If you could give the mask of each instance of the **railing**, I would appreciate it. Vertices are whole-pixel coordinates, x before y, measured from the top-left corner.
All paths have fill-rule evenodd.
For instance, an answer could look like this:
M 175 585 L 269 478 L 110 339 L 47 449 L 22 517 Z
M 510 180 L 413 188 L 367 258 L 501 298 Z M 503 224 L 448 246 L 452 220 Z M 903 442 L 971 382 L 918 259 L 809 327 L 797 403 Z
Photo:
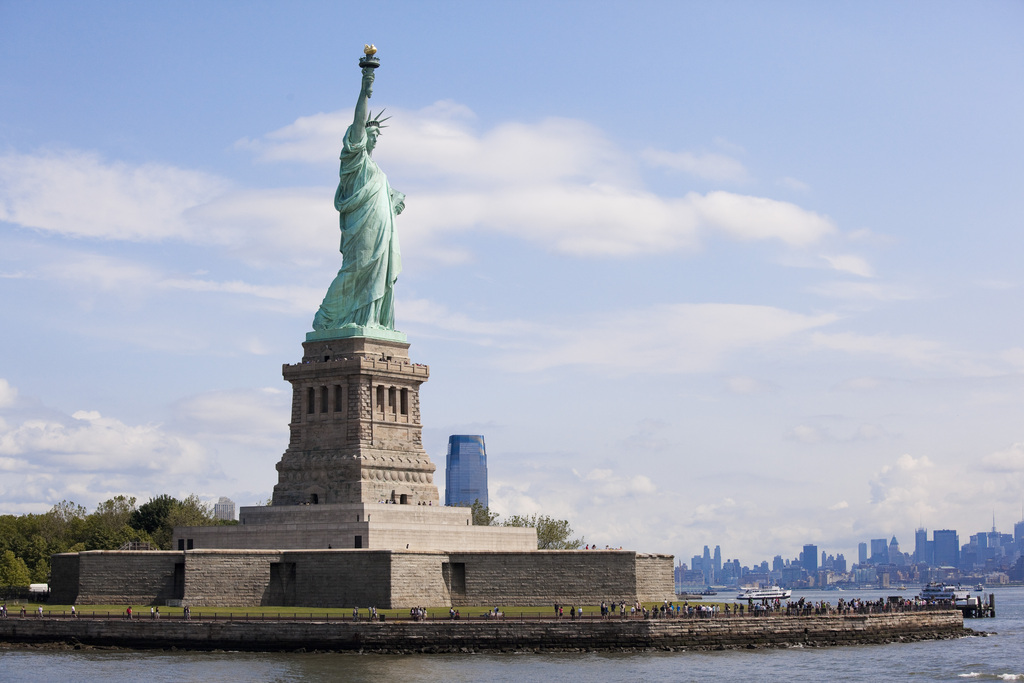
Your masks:
M 336 613 L 308 611 L 282 612 L 216 612 L 204 611 L 186 616 L 180 612 L 159 614 L 134 611 L 130 619 L 125 612 L 69 610 L 28 610 L 23 614 L 18 610 L 9 610 L 5 619 L 98 619 L 102 620 L 228 622 L 237 621 L 370 622 L 388 623 L 395 622 L 479 622 L 496 621 L 545 622 L 558 621 L 571 623 L 577 621 L 588 623 L 604 622 L 681 621 L 707 619 L 759 618 L 764 617 L 787 618 L 802 618 L 818 616 L 843 616 L 952 610 L 957 608 L 950 604 L 872 605 L 814 608 L 782 605 L 779 609 L 702 611 L 696 608 L 683 608 L 679 614 L 649 610 L 647 615 L 640 613 L 603 615 L 591 612 L 573 618 L 569 616 L 556 617 L 550 614 L 502 612 L 496 617 L 493 612 L 459 615 L 456 619 L 445 615 L 414 617 L 407 614 L 380 615 L 376 620 L 362 614 L 358 618 Z

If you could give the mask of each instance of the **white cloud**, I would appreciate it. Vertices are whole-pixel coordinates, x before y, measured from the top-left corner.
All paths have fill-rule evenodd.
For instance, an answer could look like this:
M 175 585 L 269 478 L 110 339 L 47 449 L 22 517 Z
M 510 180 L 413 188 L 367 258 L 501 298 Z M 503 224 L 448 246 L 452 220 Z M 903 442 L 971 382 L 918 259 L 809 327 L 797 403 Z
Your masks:
M 703 197 L 690 195 L 697 210 L 706 223 L 719 229 L 731 236 L 741 240 L 778 239 L 793 247 L 807 247 L 836 232 L 836 228 L 831 220 L 816 213 L 805 210 L 793 204 L 766 198 L 738 195 L 722 191 L 714 191 Z
M 156 164 L 131 165 L 119 162 L 108 162 L 95 153 L 74 150 L 36 154 L 4 154 L 0 159 L 0 220 L 74 237 L 143 241 L 195 237 L 195 228 L 182 217 L 186 211 L 224 192 L 228 186 L 224 180 L 206 173 Z
M 715 153 L 695 154 L 691 152 L 672 152 L 649 148 L 641 151 L 641 158 L 653 167 L 661 167 L 683 172 L 702 178 L 715 181 L 742 182 L 749 180 L 748 172 L 742 163 L 730 157 Z
M 406 331 L 415 330 L 415 334 L 448 337 L 500 350 L 493 362 L 503 367 L 513 367 L 519 372 L 537 372 L 556 367 L 601 366 L 612 372 L 652 372 L 693 373 L 715 371 L 729 354 L 776 344 L 805 345 L 802 333 L 834 323 L 839 317 L 831 314 L 806 315 L 767 306 L 724 304 L 672 304 L 613 311 L 561 320 L 556 324 L 520 320 L 478 321 L 433 302 L 422 300 L 406 300 L 398 302 L 398 314 Z M 734 394 L 767 391 L 771 386 L 752 379 L 739 377 L 726 380 Z
M 836 434 L 832 431 L 823 427 L 804 424 L 800 424 L 792 428 L 787 435 L 790 440 L 806 444 L 816 444 L 825 442 L 838 443 L 849 443 L 868 440 L 875 440 L 887 436 L 886 430 L 878 425 L 870 424 L 862 424 L 851 430 L 846 430 L 844 434 Z
M 806 425 L 797 425 L 791 430 L 790 434 L 791 438 L 802 443 L 810 444 L 822 441 L 824 437 L 818 428 Z
M 39 268 L 38 275 L 49 281 L 60 281 L 74 283 L 77 287 L 75 291 L 79 296 L 84 292 L 94 292 L 115 293 L 131 296 L 139 292 L 140 288 L 148 288 L 161 277 L 159 271 L 147 265 L 104 254 L 84 251 L 77 251 L 70 253 L 55 253 Z
M 317 267 L 332 259 L 340 259 L 338 252 L 339 238 L 338 215 L 333 206 L 334 187 L 324 186 L 308 188 L 247 189 L 225 192 L 190 210 L 186 216 L 191 225 L 202 226 L 202 232 L 193 241 L 221 246 L 229 253 L 255 265 L 275 265 L 283 262 L 300 267 Z
M 27 276 L 51 283 L 57 283 L 68 292 L 66 296 L 89 308 L 100 295 L 107 298 L 114 297 L 122 301 L 138 302 L 159 292 L 177 292 L 197 294 L 224 294 L 238 297 L 239 305 L 254 309 L 289 314 L 315 310 L 321 300 L 329 280 L 318 286 L 282 285 L 259 284 L 240 280 L 219 281 L 197 277 L 192 274 L 171 273 L 161 268 L 120 257 L 83 250 L 57 250 L 50 252 L 47 260 Z
M 869 481 L 870 495 L 870 502 L 876 510 L 876 516 L 889 514 L 894 519 L 918 519 L 933 516 L 935 511 L 936 492 L 946 489 L 940 486 L 935 486 L 943 476 L 942 468 L 935 468 L 931 460 L 926 456 L 915 458 L 908 454 L 903 454 L 893 463 L 882 467 Z
M 721 191 L 665 198 L 642 188 L 635 166 L 639 159 L 612 143 L 602 130 L 582 121 L 549 117 L 535 124 L 503 123 L 481 133 L 474 130 L 472 113 L 455 103 L 441 103 L 417 112 L 394 111 L 400 124 L 389 128 L 376 153 L 394 183 L 409 195 L 408 210 L 401 218 L 402 237 L 422 256 L 453 264 L 469 258 L 464 246 L 450 249 L 438 242 L 438 235 L 463 231 L 494 232 L 539 244 L 547 249 L 582 257 L 656 253 L 697 248 L 702 232 L 717 232 L 740 241 L 775 240 L 802 250 L 837 232 L 831 219 L 786 202 Z M 105 160 L 93 152 L 68 151 L 0 156 L 0 219 L 66 236 L 136 241 L 174 240 L 217 247 L 252 264 L 320 267 L 336 253 L 338 236 L 331 187 L 241 189 L 207 173 L 155 164 L 134 165 Z M 305 117 L 258 140 L 241 140 L 236 146 L 254 151 L 260 160 L 312 162 L 325 165 L 333 159 L 351 115 L 347 111 Z M 666 155 L 650 152 L 660 163 L 686 167 L 692 172 L 736 180 L 744 172 L 741 165 L 722 155 Z M 868 266 L 849 257 L 830 257 L 835 268 L 864 275 Z
M 830 255 L 822 254 L 821 257 L 829 264 L 832 269 L 857 275 L 864 277 L 872 277 L 874 274 L 872 267 L 862 258 L 858 256 L 848 254 L 844 255 Z
M 196 470 L 202 466 L 203 456 L 202 449 L 193 441 L 166 433 L 157 425 L 131 426 L 112 418 L 105 418 L 95 411 L 77 411 L 67 420 L 30 418 L 0 433 L 0 455 L 11 457 L 31 457 L 35 467 L 92 472 L 151 472 L 157 470 L 173 474 Z
M 208 498 L 236 491 L 268 491 L 274 476 L 273 464 L 287 445 L 287 418 L 291 395 L 274 388 L 215 392 L 184 399 L 173 406 L 174 418 L 170 424 L 130 424 L 94 410 L 79 410 L 70 415 L 37 406 L 19 408 L 0 421 L 0 496 L 7 511 L 41 512 L 64 498 L 91 506 L 116 494 L 135 496 L 140 500 L 164 493 L 179 496 L 195 493 Z
M 1011 291 L 1019 288 L 1021 286 L 1018 282 L 1007 280 L 987 279 L 978 282 L 977 285 L 982 288 L 997 291 Z
M 982 462 L 983 469 L 994 472 L 1024 474 L 1024 442 L 1012 444 L 1009 448 L 992 453 L 983 457 Z
M 3 378 L 0 378 L 0 408 L 6 408 L 15 404 L 18 392 L 16 387 L 11 386 L 7 380 Z
M 851 391 L 874 391 L 887 385 L 888 381 L 875 377 L 857 377 L 846 380 L 840 384 L 839 388 Z
M 922 294 L 915 289 L 906 285 L 899 284 L 857 281 L 843 281 L 824 283 L 808 288 L 808 291 L 825 297 L 855 301 L 859 300 L 878 301 L 908 301 L 918 299 Z
M 872 335 L 861 335 L 853 333 L 831 333 L 817 332 L 812 335 L 812 341 L 818 347 L 856 355 L 876 355 L 920 366 L 942 367 L 966 374 L 980 374 L 989 371 L 976 361 L 949 349 L 940 342 L 909 336 L 893 336 L 884 334 Z
M 640 188 L 633 157 L 611 143 L 602 131 L 583 121 L 549 118 L 535 124 L 505 123 L 480 134 L 473 129 L 473 114 L 463 107 L 447 101 L 417 112 L 392 111 L 400 123 L 389 128 L 374 154 L 393 182 L 409 195 L 408 210 L 401 218 L 403 237 L 418 248 L 431 242 L 441 233 L 472 230 L 494 231 L 539 243 L 550 249 L 579 256 L 632 254 L 695 248 L 700 230 L 718 231 L 741 241 L 775 239 L 795 248 L 804 248 L 836 232 L 828 218 L 786 202 L 722 192 L 673 198 L 659 196 Z M 241 140 L 238 146 L 255 151 L 261 160 L 323 162 L 323 149 L 337 149 L 351 115 L 346 111 L 303 118 L 258 140 Z M 727 157 L 711 155 L 687 161 L 694 169 L 727 168 Z
M 435 335 L 451 333 L 460 338 L 473 337 L 475 342 L 484 345 L 492 345 L 502 338 L 507 345 L 509 339 L 525 335 L 543 334 L 544 326 L 537 323 L 523 320 L 491 321 L 474 320 L 464 313 L 452 310 L 446 306 L 431 300 L 406 298 L 396 301 L 396 317 L 404 324 L 424 326 L 427 332 Z
M 154 284 L 159 288 L 195 292 L 212 292 L 241 295 L 260 302 L 263 308 L 285 313 L 316 310 L 327 287 L 319 288 L 279 285 L 275 286 L 254 284 L 241 281 L 218 282 L 206 280 L 165 278 Z
M 651 532 L 651 528 L 668 529 L 667 519 L 653 519 L 648 502 L 665 494 L 646 474 L 635 470 L 623 471 L 617 468 L 597 468 L 581 471 L 531 459 L 518 462 L 514 471 L 492 481 L 489 508 L 505 517 L 515 514 L 544 514 L 570 521 L 575 537 L 585 536 L 586 542 L 600 545 L 622 545 L 630 549 L 671 552 L 668 539 L 675 534 L 671 532 L 656 540 Z
M 277 388 L 266 387 L 259 389 L 209 392 L 182 400 L 173 406 L 174 418 L 173 424 L 177 432 L 188 433 L 207 443 L 211 439 L 236 443 L 265 446 L 269 450 L 274 450 L 287 442 L 288 427 L 287 421 L 291 403 L 291 393 Z
M 629 495 L 637 495 L 650 494 L 656 492 L 656 487 L 648 477 L 639 474 L 623 477 L 619 476 L 612 469 L 594 469 L 581 477 L 588 490 L 609 498 L 614 498 Z
M 769 383 L 745 376 L 735 376 L 726 379 L 726 385 L 729 391 L 736 394 L 745 395 L 749 395 L 763 393 L 773 390 L 774 386 Z
M 960 462 L 952 462 L 938 466 L 927 456 L 914 457 L 906 453 L 881 469 L 870 478 L 870 507 L 861 515 L 860 524 L 865 527 L 872 527 L 891 533 L 907 527 L 909 522 L 930 519 L 935 528 L 962 528 L 964 519 L 974 519 L 978 510 L 990 509 L 994 506 L 1013 509 L 1019 506 L 1021 488 L 1024 483 L 1024 444 L 1016 443 L 1005 449 L 981 458 L 982 470 L 999 473 L 1001 476 L 977 476 L 976 460 L 969 457 Z
M 639 310 L 617 311 L 546 329 L 532 339 L 524 339 L 507 354 L 515 367 L 532 372 L 554 367 L 598 365 L 630 372 L 657 371 L 682 373 L 703 372 L 717 369 L 725 356 L 736 351 L 781 342 L 798 334 L 834 322 L 836 317 L 828 314 L 809 316 L 771 307 L 723 304 L 677 304 L 651 307 Z

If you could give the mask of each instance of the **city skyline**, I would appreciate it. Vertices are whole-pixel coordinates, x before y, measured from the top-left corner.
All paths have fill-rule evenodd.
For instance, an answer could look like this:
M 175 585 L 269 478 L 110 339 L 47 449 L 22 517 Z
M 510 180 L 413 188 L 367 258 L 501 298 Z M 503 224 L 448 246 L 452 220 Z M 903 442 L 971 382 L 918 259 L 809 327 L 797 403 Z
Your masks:
M 983 537 L 1000 537 L 1005 547 L 1014 546 L 1016 555 L 1011 560 L 1024 555 L 1024 517 L 1020 520 L 1012 525 L 1012 533 L 999 531 L 994 521 L 990 529 L 963 533 L 957 529 L 932 529 L 933 540 L 927 539 L 929 529 L 921 527 L 915 528 L 913 546 L 899 542 L 898 535 L 884 538 L 869 538 L 859 543 L 855 554 L 847 558 L 845 553 L 820 542 L 804 544 L 798 555 L 788 556 L 780 552 L 769 558 L 761 558 L 747 564 L 738 556 L 732 556 L 722 552 L 721 546 L 716 543 L 713 556 L 710 550 L 711 544 L 703 545 L 703 555 L 676 554 L 676 563 L 686 563 L 689 556 L 693 561 L 700 557 L 703 562 L 710 562 L 719 569 L 725 561 L 738 561 L 743 567 L 754 567 L 764 562 L 770 564 L 781 557 L 786 563 L 800 563 L 806 570 L 811 563 L 817 570 L 817 560 L 826 556 L 846 559 L 848 566 L 886 564 L 891 561 L 890 548 L 895 547 L 898 552 L 912 558 L 913 563 L 922 563 L 937 567 L 944 566 L 960 567 L 961 550 Z M 813 562 L 809 562 L 806 554 L 809 548 L 813 551 Z M 933 546 L 940 541 L 946 545 L 940 548 Z
M 864 538 L 913 538 L 908 524 L 976 530 L 1019 514 L 1024 484 L 1024 316 L 1024 229 L 1024 40 L 1024 3 L 1001 0 L 974 5 L 916 0 L 895 4 L 634 2 L 630 3 L 461 3 L 382 0 L 375 13 L 332 2 L 76 3 L 0 3 L 0 290 L 5 303 L 0 343 L 0 513 L 43 512 L 65 498 L 90 508 L 114 495 L 229 498 L 242 507 L 267 501 L 288 439 L 292 395 L 280 369 L 299 360 L 315 311 L 342 262 L 335 197 L 341 136 L 352 119 L 364 43 L 378 47 L 372 110 L 391 116 L 373 155 L 406 203 L 397 224 L 404 268 L 395 289 L 396 326 L 409 337 L 411 360 L 431 367 L 421 395 L 424 449 L 440 468 L 450 434 L 487 434 L 491 510 L 504 515 L 551 515 L 595 544 L 676 554 L 715 541 L 762 557 L 815 542 L 853 557 Z

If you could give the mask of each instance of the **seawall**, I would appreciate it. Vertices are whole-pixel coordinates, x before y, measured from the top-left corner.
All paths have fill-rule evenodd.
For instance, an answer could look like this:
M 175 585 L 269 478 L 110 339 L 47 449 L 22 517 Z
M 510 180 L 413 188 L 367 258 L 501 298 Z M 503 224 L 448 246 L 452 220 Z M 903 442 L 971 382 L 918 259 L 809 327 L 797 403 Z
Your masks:
M 393 622 L 343 621 L 256 621 L 235 620 L 199 621 L 137 619 L 133 621 L 81 618 L 10 618 L 0 621 L 0 643 L 49 643 L 153 649 L 284 651 L 450 652 L 532 650 L 715 649 L 804 646 L 833 646 L 949 638 L 971 634 L 958 610 L 857 615 L 773 616 L 647 620 L 525 620 Z

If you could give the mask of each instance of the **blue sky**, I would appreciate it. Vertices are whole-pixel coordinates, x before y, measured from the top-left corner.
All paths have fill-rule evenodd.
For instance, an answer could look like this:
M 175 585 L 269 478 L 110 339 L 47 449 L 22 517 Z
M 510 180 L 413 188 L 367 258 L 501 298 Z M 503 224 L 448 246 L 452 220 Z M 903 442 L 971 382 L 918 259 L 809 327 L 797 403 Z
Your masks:
M 1024 160 L 1024 5 L 1018 2 L 784 3 L 415 3 L 78 3 L 0 3 L 0 283 L 4 305 L 0 349 L 0 512 L 43 511 L 64 498 L 89 506 L 116 494 L 229 496 L 242 506 L 266 500 L 276 480 L 275 464 L 286 447 L 290 391 L 280 365 L 297 361 L 314 312 L 341 262 L 333 200 L 339 144 L 358 92 L 361 45 L 375 42 L 381 61 L 371 105 L 393 115 L 374 156 L 408 200 L 399 224 L 405 268 L 397 289 L 397 326 L 410 337 L 412 357 L 433 370 L 422 392 L 426 448 L 441 472 L 449 433 L 483 433 L 488 443 L 492 508 L 505 514 L 542 512 L 568 518 L 590 542 L 673 553 L 684 559 L 710 543 L 746 563 L 797 554 L 805 542 L 854 557 L 857 541 L 894 535 L 907 547 L 916 525 L 972 533 L 1021 519 L 1024 487 Z

